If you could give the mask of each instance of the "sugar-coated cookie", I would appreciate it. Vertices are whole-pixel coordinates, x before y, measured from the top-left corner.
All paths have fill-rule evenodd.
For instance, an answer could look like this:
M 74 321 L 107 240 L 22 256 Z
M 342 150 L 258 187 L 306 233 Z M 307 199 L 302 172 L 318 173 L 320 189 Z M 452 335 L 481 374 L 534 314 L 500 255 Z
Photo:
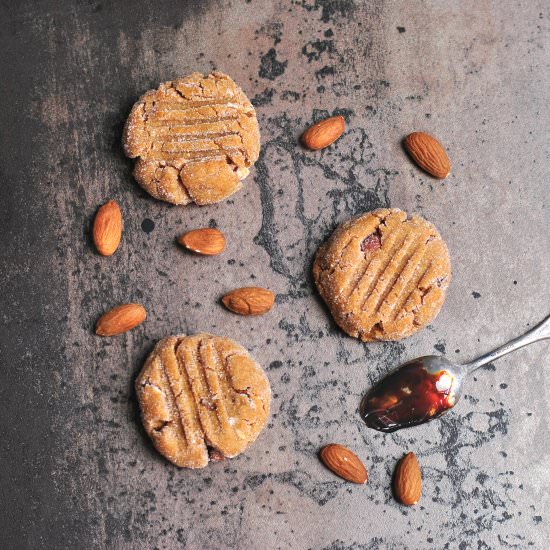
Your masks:
M 206 466 L 213 454 L 217 459 L 236 457 L 256 439 L 267 423 L 270 406 L 271 392 L 269 382 L 262 368 L 252 359 L 244 348 L 230 339 L 203 333 L 192 336 L 171 336 L 160 341 L 149 356 L 136 382 L 136 390 L 145 429 L 157 450 L 171 462 L 180 467 L 201 468 Z
M 241 187 L 241 180 L 247 176 L 250 168 L 258 158 L 260 145 L 259 129 L 254 108 L 246 96 L 230 77 L 219 72 L 215 72 L 206 76 L 197 73 L 161 84 L 158 89 L 146 92 L 132 108 L 124 129 L 123 144 L 126 156 L 137 159 L 134 169 L 134 178 L 153 197 L 170 203 L 184 205 L 193 202 L 200 205 L 216 203 L 231 195 Z
M 365 341 L 386 340 L 396 340 L 409 336 L 431 322 L 437 315 L 445 299 L 445 293 L 451 279 L 451 269 L 448 249 L 437 230 L 431 223 L 416 215 L 409 216 L 399 209 L 378 209 L 343 223 L 318 251 L 312 272 L 318 289 L 337 323 L 347 334 Z

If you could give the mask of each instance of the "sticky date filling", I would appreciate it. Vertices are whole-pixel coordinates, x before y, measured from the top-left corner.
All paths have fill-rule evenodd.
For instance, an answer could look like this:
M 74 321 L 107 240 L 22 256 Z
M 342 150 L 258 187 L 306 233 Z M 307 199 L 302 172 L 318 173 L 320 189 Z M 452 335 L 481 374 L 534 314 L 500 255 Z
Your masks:
M 208 446 L 209 460 L 212 462 L 221 462 L 225 461 L 225 457 L 219 450 L 214 448 L 210 446 Z
M 378 229 L 366 237 L 365 237 L 361 243 L 360 247 L 362 252 L 366 254 L 372 252 L 381 248 L 381 235 Z

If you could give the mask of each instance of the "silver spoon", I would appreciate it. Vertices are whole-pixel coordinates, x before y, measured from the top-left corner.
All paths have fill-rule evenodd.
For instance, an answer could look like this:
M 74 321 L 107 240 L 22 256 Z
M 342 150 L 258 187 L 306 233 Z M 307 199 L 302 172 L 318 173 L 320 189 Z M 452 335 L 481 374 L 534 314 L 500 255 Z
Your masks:
M 360 414 L 368 427 L 384 432 L 390 432 L 424 423 L 437 418 L 456 405 L 462 394 L 465 380 L 472 372 L 493 361 L 520 348 L 543 339 L 550 339 L 550 316 L 525 334 L 467 364 L 458 365 L 441 356 L 426 356 L 415 359 L 400 366 L 376 384 L 363 398 L 360 408 Z

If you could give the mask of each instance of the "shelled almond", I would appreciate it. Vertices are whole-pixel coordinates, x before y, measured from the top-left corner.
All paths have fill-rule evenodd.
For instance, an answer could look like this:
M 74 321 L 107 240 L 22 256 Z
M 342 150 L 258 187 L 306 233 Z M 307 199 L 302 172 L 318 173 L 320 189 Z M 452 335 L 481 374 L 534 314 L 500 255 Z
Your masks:
M 317 150 L 325 148 L 337 140 L 343 133 L 345 129 L 345 119 L 340 115 L 335 116 L 324 119 L 311 126 L 302 134 L 301 139 L 302 144 L 307 148 L 311 150 Z
M 274 293 L 266 289 L 258 287 L 244 287 L 233 290 L 222 297 L 222 302 L 224 306 L 233 312 L 242 315 L 260 315 L 268 312 L 272 307 L 274 303 L 275 297 Z
M 117 202 L 110 200 L 99 208 L 95 217 L 93 227 L 93 240 L 97 250 L 102 256 L 108 256 L 113 255 L 120 243 L 122 234 L 122 216 L 120 208 Z
M 368 478 L 368 474 L 364 465 L 358 457 L 350 450 L 346 447 L 338 444 L 330 444 L 323 447 L 320 453 L 320 458 L 327 468 L 340 477 L 348 481 L 359 484 L 365 484 Z
M 404 143 L 406 149 L 413 161 L 422 169 L 431 175 L 440 179 L 444 179 L 450 174 L 451 166 L 449 159 L 445 150 L 438 140 L 426 133 L 422 132 L 413 132 L 406 137 Z
M 225 250 L 226 242 L 225 236 L 220 230 L 213 228 L 203 228 L 199 229 L 196 229 L 183 234 L 177 239 L 180 244 L 187 249 L 198 254 L 211 256 L 220 254 Z
M 97 335 L 104 336 L 114 336 L 128 331 L 134 328 L 143 322 L 146 318 L 146 310 L 142 305 L 134 303 L 130 303 L 117 306 L 103 314 L 97 322 L 95 331 Z
M 415 453 L 409 452 L 397 464 L 394 474 L 393 484 L 394 494 L 397 500 L 403 504 L 408 505 L 413 505 L 417 503 L 421 497 L 422 485 L 421 472 Z

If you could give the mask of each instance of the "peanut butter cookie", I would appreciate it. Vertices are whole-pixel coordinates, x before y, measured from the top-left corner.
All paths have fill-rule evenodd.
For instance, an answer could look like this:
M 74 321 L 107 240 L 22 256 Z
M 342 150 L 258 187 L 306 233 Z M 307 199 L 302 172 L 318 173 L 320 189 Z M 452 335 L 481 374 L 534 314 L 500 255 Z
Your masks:
M 339 226 L 327 242 L 318 250 L 313 269 L 314 280 L 322 297 L 327 304 L 336 322 L 347 334 L 365 341 L 396 340 L 409 336 L 432 321 L 438 313 L 445 299 L 445 293 L 451 279 L 451 270 L 448 249 L 435 227 L 421 217 L 413 215 L 409 219 L 406 213 L 398 209 L 379 209 L 350 220 Z
M 249 168 L 258 158 L 260 143 L 259 129 L 254 108 L 244 93 L 231 78 L 219 72 L 215 72 L 207 76 L 197 73 L 161 84 L 158 89 L 146 92 L 132 108 L 124 129 L 123 144 L 126 156 L 137 159 L 134 169 L 134 178 L 153 197 L 174 204 L 184 205 L 193 202 L 200 205 L 216 203 L 231 195 L 241 187 L 241 181 L 249 174 Z
M 180 467 L 203 468 L 212 460 L 220 460 L 237 456 L 256 439 L 266 424 L 269 413 L 271 393 L 269 382 L 263 370 L 248 354 L 244 348 L 230 339 L 202 333 L 192 336 L 171 336 L 160 341 L 149 356 L 136 382 L 136 390 L 145 429 L 157 450 L 171 462 Z

